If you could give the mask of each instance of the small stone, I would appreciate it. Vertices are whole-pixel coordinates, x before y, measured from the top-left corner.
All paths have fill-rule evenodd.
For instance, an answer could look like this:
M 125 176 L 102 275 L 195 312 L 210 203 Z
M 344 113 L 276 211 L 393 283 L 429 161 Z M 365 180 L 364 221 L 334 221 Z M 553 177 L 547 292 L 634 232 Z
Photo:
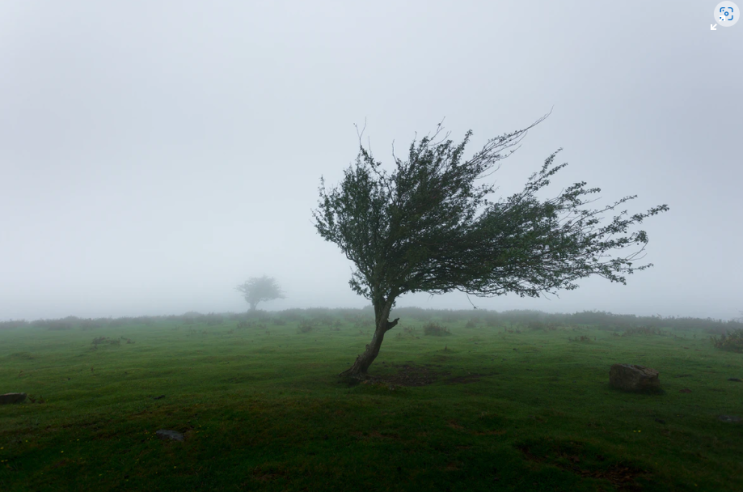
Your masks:
M 0 396 L 0 404 L 8 404 L 19 403 L 24 401 L 26 397 L 26 393 L 7 393 Z
M 156 433 L 157 437 L 164 440 L 170 439 L 171 440 L 184 441 L 184 435 L 179 432 L 171 430 L 158 430 Z
M 718 415 L 718 420 L 725 422 L 740 422 L 742 420 L 740 417 L 727 415 L 720 415 L 719 417 Z
M 158 400 L 164 398 L 165 396 L 166 395 L 161 395 L 153 398 L 154 400 Z
M 743 382 L 743 380 L 742 380 L 738 378 L 728 378 L 728 381 L 739 382 Z

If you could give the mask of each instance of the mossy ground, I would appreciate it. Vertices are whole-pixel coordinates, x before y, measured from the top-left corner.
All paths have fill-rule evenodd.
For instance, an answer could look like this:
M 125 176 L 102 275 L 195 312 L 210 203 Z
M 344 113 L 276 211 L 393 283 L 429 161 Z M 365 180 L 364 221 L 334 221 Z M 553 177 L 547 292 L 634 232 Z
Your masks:
M 313 322 L 309 331 L 296 316 L 273 324 L 229 321 L 213 326 L 162 320 L 154 324 L 53 331 L 30 326 L 0 331 L 0 392 L 27 392 L 36 402 L 0 406 L 0 491 L 62 490 L 387 491 L 728 491 L 743 490 L 743 423 L 719 421 L 719 415 L 743 416 L 743 385 L 728 378 L 743 378 L 743 355 L 715 349 L 702 331 L 622 334 L 596 328 L 562 326 L 543 329 L 468 322 L 464 319 L 435 320 L 451 334 L 444 336 L 424 336 L 424 321 L 404 317 L 387 336 L 366 384 L 347 385 L 337 379 L 370 341 L 372 326 L 348 320 Z M 607 380 L 612 363 L 640 364 L 659 370 L 662 394 L 632 394 L 611 389 Z M 161 441 L 154 436 L 160 428 L 185 433 L 185 442 Z M 115 344 L 91 342 L 101 336 L 121 343 Z

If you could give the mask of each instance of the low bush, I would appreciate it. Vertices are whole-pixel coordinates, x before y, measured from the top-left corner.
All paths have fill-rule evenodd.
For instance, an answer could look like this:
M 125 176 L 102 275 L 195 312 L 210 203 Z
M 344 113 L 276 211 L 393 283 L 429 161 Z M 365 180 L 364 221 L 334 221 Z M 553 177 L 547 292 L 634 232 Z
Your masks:
M 316 322 L 313 320 L 304 320 L 299 324 L 298 328 L 298 332 L 301 333 L 308 333 L 316 329 Z
M 720 339 L 712 335 L 710 339 L 714 346 L 717 349 L 739 353 L 743 353 L 743 330 L 736 330 L 728 334 L 722 334 Z
M 442 336 L 451 335 L 448 329 L 439 325 L 435 323 L 428 323 L 423 327 L 424 335 L 433 336 Z

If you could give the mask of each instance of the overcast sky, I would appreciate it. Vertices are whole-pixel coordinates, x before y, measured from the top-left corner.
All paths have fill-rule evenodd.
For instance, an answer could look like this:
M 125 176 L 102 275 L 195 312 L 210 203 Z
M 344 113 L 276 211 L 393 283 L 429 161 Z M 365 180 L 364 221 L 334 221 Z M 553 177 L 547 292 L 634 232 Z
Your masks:
M 518 151 L 490 178 L 499 188 L 494 198 L 517 192 L 552 152 L 562 147 L 557 163 L 568 162 L 548 189 L 551 196 L 578 180 L 603 189 L 593 209 L 637 193 L 626 208 L 633 214 L 665 202 L 671 210 L 643 222 L 650 239 L 645 260 L 656 267 L 629 276 L 626 287 L 597 277 L 580 280 L 580 288 L 549 299 L 469 297 L 477 307 L 497 310 L 536 309 L 552 312 L 599 310 L 625 314 L 733 318 L 743 309 L 743 158 L 743 24 L 710 30 L 716 1 L 615 2 L 397 1 L 354 2 L 138 1 L 2 1 L 0 11 L 0 319 L 153 315 L 247 310 L 235 286 L 253 276 L 272 275 L 287 294 L 285 299 L 259 305 L 268 310 L 315 307 L 364 307 L 369 303 L 348 287 L 352 264 L 337 247 L 318 236 L 310 212 L 317 206 L 320 177 L 335 186 L 358 153 L 357 123 L 378 160 L 392 171 L 391 144 L 402 150 L 442 122 L 456 144 L 472 129 L 466 157 L 481 149 L 488 139 L 526 127 L 554 108 L 552 115 L 529 132 Z M 443 296 L 407 295 L 397 305 L 471 310 L 463 292 Z

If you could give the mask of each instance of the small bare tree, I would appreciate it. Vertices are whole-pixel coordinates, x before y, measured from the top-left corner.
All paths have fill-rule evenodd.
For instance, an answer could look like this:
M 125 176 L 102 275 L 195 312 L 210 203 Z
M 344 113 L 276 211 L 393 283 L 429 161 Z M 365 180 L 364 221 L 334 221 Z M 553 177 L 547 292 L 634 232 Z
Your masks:
M 262 278 L 254 277 L 250 279 L 243 284 L 236 287 L 236 289 L 243 294 L 245 299 L 250 304 L 250 311 L 255 311 L 259 302 L 264 301 L 268 301 L 284 297 L 275 280 L 264 275 Z

